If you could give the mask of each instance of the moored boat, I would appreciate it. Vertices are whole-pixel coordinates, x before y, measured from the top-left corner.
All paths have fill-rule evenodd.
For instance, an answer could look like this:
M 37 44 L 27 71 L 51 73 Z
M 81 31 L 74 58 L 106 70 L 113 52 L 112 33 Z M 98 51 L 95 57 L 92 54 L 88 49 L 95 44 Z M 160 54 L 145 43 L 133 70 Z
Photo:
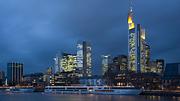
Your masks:
M 96 94 L 111 95 L 140 95 L 138 94 L 142 93 L 142 89 L 141 88 L 131 87 L 125 87 L 109 86 L 46 86 L 44 92 L 47 93 L 65 94 Z
M 131 87 L 120 87 L 114 86 L 112 87 L 96 87 L 94 88 L 94 92 L 92 93 L 97 94 L 102 94 L 105 95 L 103 94 L 108 95 L 140 95 L 138 94 L 142 93 L 143 90 L 141 88 Z
M 10 92 L 15 93 L 30 93 L 34 92 L 34 87 L 13 87 L 9 89 Z

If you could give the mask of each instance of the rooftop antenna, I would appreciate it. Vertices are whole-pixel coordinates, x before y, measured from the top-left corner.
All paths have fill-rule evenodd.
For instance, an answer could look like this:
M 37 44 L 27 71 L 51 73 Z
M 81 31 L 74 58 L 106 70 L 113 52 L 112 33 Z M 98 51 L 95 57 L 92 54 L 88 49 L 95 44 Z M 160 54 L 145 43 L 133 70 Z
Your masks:
M 133 0 L 129 0 L 129 3 L 130 11 L 131 13 L 133 9 L 132 4 L 133 6 Z

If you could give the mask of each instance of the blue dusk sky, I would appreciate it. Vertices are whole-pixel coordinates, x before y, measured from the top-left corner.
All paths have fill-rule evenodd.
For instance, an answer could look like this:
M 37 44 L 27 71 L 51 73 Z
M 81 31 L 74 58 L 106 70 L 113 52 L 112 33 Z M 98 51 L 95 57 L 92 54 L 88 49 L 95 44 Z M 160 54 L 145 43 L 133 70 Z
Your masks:
M 57 52 L 63 52 L 76 53 L 76 45 L 78 40 L 85 40 L 90 42 L 92 46 L 93 70 L 96 75 L 100 72 L 101 62 L 101 54 L 110 54 L 113 56 L 123 54 L 127 55 L 128 42 L 127 15 L 129 7 L 129 0 L 0 0 L 0 69 L 5 70 L 7 62 L 16 61 L 23 62 L 25 73 L 40 72 L 44 72 L 47 67 L 52 66 L 54 62 L 53 59 Z M 134 19 L 136 24 L 141 24 L 146 29 L 147 35 L 147 41 L 151 48 L 151 59 L 161 58 L 166 60 L 166 62 L 180 62 L 180 0 L 134 0 L 133 3 Z

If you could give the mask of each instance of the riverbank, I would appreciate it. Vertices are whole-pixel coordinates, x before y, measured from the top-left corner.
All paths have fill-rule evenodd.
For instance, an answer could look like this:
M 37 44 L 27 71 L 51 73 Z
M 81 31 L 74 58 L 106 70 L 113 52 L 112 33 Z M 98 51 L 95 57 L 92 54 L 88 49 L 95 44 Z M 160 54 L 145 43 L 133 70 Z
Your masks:
M 180 92 L 178 91 L 166 91 L 158 90 L 160 91 L 156 90 L 152 90 L 150 91 L 144 91 L 139 95 L 147 95 L 160 96 L 171 96 L 180 97 Z

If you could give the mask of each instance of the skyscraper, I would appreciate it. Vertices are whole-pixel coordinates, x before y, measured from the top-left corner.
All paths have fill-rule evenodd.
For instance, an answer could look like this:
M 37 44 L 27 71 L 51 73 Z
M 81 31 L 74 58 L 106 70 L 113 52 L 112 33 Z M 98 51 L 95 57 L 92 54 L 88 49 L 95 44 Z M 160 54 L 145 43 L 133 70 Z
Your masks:
M 136 67 L 137 63 L 137 52 L 135 51 L 137 51 L 136 47 L 137 49 L 136 44 L 137 44 L 136 41 L 136 35 L 135 28 L 135 24 L 133 20 L 133 12 L 131 7 L 128 14 L 128 31 L 129 29 L 128 38 L 128 66 L 129 70 L 134 72 L 137 71 L 137 65 Z
M 137 26 L 137 40 L 136 38 L 137 42 L 137 65 L 138 63 L 137 67 L 137 71 L 140 72 L 147 72 L 147 67 L 148 69 L 147 65 L 148 67 L 148 62 L 150 57 L 149 56 L 150 52 L 150 48 L 146 41 L 146 33 L 144 28 L 142 28 L 142 27 L 139 23 Z
M 79 73 L 79 76 L 82 77 L 88 77 L 92 76 L 92 71 L 91 56 L 91 45 L 85 41 L 82 42 L 77 44 L 77 65 Z
M 133 13 L 132 8 L 131 6 L 128 14 L 128 28 L 129 32 L 128 37 L 128 67 L 130 71 L 141 73 L 139 72 L 146 72 L 147 65 L 149 57 L 147 56 L 149 56 L 150 48 L 148 46 L 150 45 L 147 45 L 146 40 L 146 33 L 144 28 L 139 24 L 138 23 L 136 28 L 134 21 L 133 23 Z
M 0 69 L 0 85 L 1 87 L 4 83 L 5 79 L 5 75 L 4 71 L 1 71 Z
M 83 75 L 83 44 L 79 43 L 77 45 L 77 71 L 79 75 L 79 77 L 82 77 Z
M 0 80 L 4 80 L 5 79 L 5 75 L 4 71 L 1 71 L 0 69 Z
M 62 72 L 62 68 L 60 66 L 61 60 L 60 62 L 61 56 L 58 54 L 57 53 L 55 58 L 54 59 L 54 63 L 55 61 L 54 66 L 55 74 Z
M 8 63 L 7 66 L 7 76 L 8 84 L 14 85 L 19 84 L 22 82 L 23 76 L 23 64 L 22 63 L 12 62 L 10 63 Z
M 100 56 L 102 57 L 102 75 L 104 75 L 107 70 L 108 70 L 110 61 L 110 55 L 104 55 Z
M 150 72 L 151 70 L 150 66 L 149 68 L 150 60 L 150 46 L 146 44 L 146 53 L 145 51 L 146 57 L 145 55 L 146 59 L 146 65 L 145 72 Z
M 75 72 L 75 71 L 77 67 L 77 61 L 76 54 L 74 54 L 62 53 L 62 57 L 60 61 L 61 61 L 61 67 L 64 72 Z

